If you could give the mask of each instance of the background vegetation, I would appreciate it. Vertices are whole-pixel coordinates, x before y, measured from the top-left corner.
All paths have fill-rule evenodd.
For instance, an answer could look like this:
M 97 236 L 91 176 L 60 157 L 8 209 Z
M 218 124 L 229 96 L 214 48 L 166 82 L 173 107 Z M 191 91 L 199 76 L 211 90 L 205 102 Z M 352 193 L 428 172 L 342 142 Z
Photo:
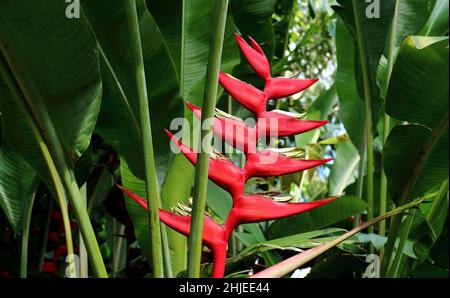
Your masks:
M 448 277 L 448 0 L 380 0 L 380 18 L 365 18 L 368 2 L 346 0 L 230 0 L 220 69 L 261 88 L 261 81 L 240 55 L 233 37 L 234 32 L 253 37 L 271 60 L 272 76 L 320 77 L 319 82 L 304 92 L 276 102 L 269 102 L 269 108 L 306 113 L 309 120 L 329 119 L 330 123 L 320 129 L 298 136 L 273 140 L 278 147 L 300 147 L 309 159 L 333 157 L 334 162 L 298 174 L 266 179 L 254 179 L 246 185 L 250 191 L 281 191 L 292 196 L 292 201 L 309 201 L 330 196 L 346 196 L 318 209 L 285 219 L 264 223 L 243 225 L 233 238 L 226 275 L 238 277 L 259 271 L 321 243 L 328 243 L 359 224 L 417 199 L 423 200 L 416 207 L 353 236 L 302 266 L 310 269 L 309 277 L 362 277 L 366 275 L 367 254 L 374 253 L 381 257 L 381 277 Z M 130 37 L 124 1 L 82 0 L 80 19 L 68 19 L 65 14 L 67 4 L 59 0 L 0 1 L 0 109 L 1 113 L 0 184 L 0 276 L 66 276 L 66 254 L 73 252 L 81 256 L 78 276 L 86 275 L 85 251 L 90 257 L 89 275 L 121 277 L 153 277 L 148 214 L 123 195 L 113 184 L 120 183 L 145 198 L 146 193 L 138 98 Z M 197 105 L 202 104 L 214 8 L 209 0 L 136 0 L 152 130 L 154 155 L 162 208 L 168 210 L 191 197 L 195 169 L 183 156 L 171 153 L 164 131 L 175 117 L 192 115 L 184 109 L 183 98 Z M 186 274 L 186 238 L 167 227 L 171 271 L 173 276 Z M 207 196 L 207 212 L 222 223 L 232 205 L 229 195 L 209 181 Z M 218 108 L 243 118 L 251 115 L 220 89 Z M 210 275 L 210 254 L 204 250 L 202 275 Z M 237 163 L 241 163 L 241 152 L 229 155 Z

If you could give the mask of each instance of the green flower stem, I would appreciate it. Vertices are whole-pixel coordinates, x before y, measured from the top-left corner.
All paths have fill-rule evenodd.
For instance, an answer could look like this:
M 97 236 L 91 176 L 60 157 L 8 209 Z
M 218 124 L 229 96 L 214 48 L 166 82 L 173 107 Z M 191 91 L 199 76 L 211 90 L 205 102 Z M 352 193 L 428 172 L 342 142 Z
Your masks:
M 397 22 L 399 6 L 400 1 L 395 0 L 395 5 L 394 12 L 390 29 L 388 49 L 387 53 L 388 57 L 387 78 L 386 82 L 389 84 L 392 71 L 394 63 L 395 42 L 396 38 Z M 383 166 L 381 172 L 380 197 L 380 214 L 384 214 L 387 209 L 387 180 Z M 390 119 L 385 110 L 384 115 L 383 138 L 383 144 L 385 143 L 387 138 L 390 131 Z M 386 224 L 383 220 L 379 225 L 379 235 L 384 237 L 386 233 Z M 384 248 L 380 252 L 380 256 L 382 257 L 384 252 Z
M 201 122 L 201 146 L 196 169 L 193 202 L 193 212 L 191 220 L 191 233 L 188 242 L 188 265 L 187 269 L 188 277 L 200 277 L 200 268 L 202 244 L 203 223 L 206 201 L 206 197 L 209 167 L 209 155 L 211 150 L 212 128 L 211 122 L 208 127 L 204 127 L 205 120 L 211 120 L 214 115 L 214 111 L 216 103 L 218 86 L 218 81 L 224 36 L 228 4 L 228 0 L 216 0 L 211 35 L 211 42 L 210 46 L 207 70 Z
M 149 209 L 150 227 L 152 246 L 152 268 L 154 277 L 163 277 L 163 257 L 160 220 L 158 211 L 160 199 L 159 194 L 159 188 L 156 173 L 156 169 L 154 157 L 152 133 L 151 132 L 151 123 L 149 111 L 147 90 L 139 25 L 135 0 L 125 0 L 126 16 L 130 33 L 130 45 L 133 55 L 133 61 L 135 68 L 136 87 L 139 105 L 139 118 L 144 156 L 146 191 Z
M 20 278 L 27 278 L 28 256 L 28 248 L 29 234 L 31 219 L 32 211 L 34 203 L 35 198 L 35 194 L 33 194 L 30 201 L 26 202 L 25 209 L 22 220 L 22 237 L 21 247 L 20 270 Z
M 365 132 L 367 148 L 367 197 L 368 209 L 367 211 L 368 215 L 367 217 L 370 221 L 373 217 L 374 206 L 373 195 L 373 164 L 374 160 L 373 147 L 372 124 L 372 115 L 371 104 L 372 100 L 371 96 L 370 79 L 366 45 L 364 41 L 362 26 L 362 12 L 359 4 L 361 0 L 352 0 L 357 36 L 357 40 L 364 88 L 365 118 Z M 368 226 L 368 233 L 373 233 L 373 226 Z M 370 250 L 373 251 L 373 246 L 370 244 Z

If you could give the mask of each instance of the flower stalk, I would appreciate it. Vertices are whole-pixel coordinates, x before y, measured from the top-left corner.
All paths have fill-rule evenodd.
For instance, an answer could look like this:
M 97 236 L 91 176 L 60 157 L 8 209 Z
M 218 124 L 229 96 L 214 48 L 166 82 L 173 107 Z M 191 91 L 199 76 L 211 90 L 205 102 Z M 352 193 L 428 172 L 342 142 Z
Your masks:
M 216 0 L 211 35 L 211 44 L 209 54 L 203 104 L 204 113 L 201 120 L 201 150 L 196 168 L 194 189 L 193 202 L 192 229 L 188 242 L 188 262 L 187 269 L 188 277 L 200 277 L 200 269 L 202 242 L 203 220 L 203 215 L 205 210 L 209 165 L 209 157 L 211 149 L 212 129 L 211 124 L 204 128 L 205 120 L 213 118 L 216 102 L 218 86 L 218 81 L 222 52 L 228 6 L 228 0 Z
M 146 191 L 149 208 L 156 211 L 159 207 L 159 188 L 157 179 L 153 148 L 153 143 L 151 129 L 151 123 L 149 111 L 147 90 L 140 33 L 135 0 L 126 0 L 125 4 L 127 20 L 130 32 L 130 42 L 133 53 L 133 61 L 135 69 L 135 75 L 136 85 L 139 107 L 139 114 L 141 137 L 144 155 Z M 149 212 L 150 229 L 152 244 L 152 268 L 154 277 L 163 277 L 163 263 L 161 231 L 159 216 L 158 212 Z

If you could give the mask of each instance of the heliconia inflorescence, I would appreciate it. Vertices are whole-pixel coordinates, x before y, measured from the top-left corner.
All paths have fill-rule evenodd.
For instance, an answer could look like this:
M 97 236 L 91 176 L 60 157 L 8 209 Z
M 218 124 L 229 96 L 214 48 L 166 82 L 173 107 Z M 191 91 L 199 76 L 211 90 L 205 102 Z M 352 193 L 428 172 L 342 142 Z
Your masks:
M 257 150 L 258 139 L 270 136 L 288 136 L 303 133 L 319 127 L 325 125 L 328 121 L 318 121 L 302 120 L 299 116 L 281 111 L 266 111 L 267 100 L 277 99 L 289 96 L 304 90 L 315 83 L 318 79 L 276 78 L 272 78 L 270 74 L 270 66 L 267 58 L 259 45 L 250 37 L 251 46 L 236 33 L 236 39 L 240 49 L 249 63 L 256 72 L 265 82 L 264 92 L 225 73 L 220 73 L 219 82 L 227 92 L 241 104 L 253 113 L 256 118 L 256 125 L 252 127 L 247 126 L 242 120 L 234 117 L 214 117 L 213 132 L 227 143 L 245 154 L 246 160 L 244 167 L 240 168 L 227 158 L 222 156 L 210 158 L 210 163 L 208 177 L 216 184 L 230 193 L 233 200 L 232 208 L 224 224 L 219 224 L 205 214 L 203 237 L 203 243 L 211 250 L 213 257 L 213 277 L 224 277 L 226 261 L 227 244 L 233 230 L 241 224 L 279 219 L 301 213 L 315 208 L 333 201 L 334 197 L 311 202 L 289 203 L 274 201 L 271 197 L 260 194 L 244 194 L 245 183 L 252 177 L 264 177 L 284 175 L 306 170 L 326 163 L 332 159 L 314 160 L 305 160 L 297 158 L 290 158 L 282 153 L 271 149 Z M 159 214 L 161 221 L 173 229 L 185 235 L 190 235 L 190 216 L 182 215 L 160 209 Z M 181 152 L 194 166 L 197 162 L 197 153 L 166 130 L 172 142 L 177 145 Z M 143 207 L 147 209 L 147 201 L 124 188 L 120 187 L 125 193 Z M 186 104 L 196 117 L 201 118 L 201 109 L 186 101 Z

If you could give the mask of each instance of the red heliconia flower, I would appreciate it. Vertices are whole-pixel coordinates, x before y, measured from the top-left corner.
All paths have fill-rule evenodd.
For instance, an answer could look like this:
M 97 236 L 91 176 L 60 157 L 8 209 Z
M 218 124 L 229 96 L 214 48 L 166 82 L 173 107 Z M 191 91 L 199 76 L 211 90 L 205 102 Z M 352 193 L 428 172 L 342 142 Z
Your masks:
M 232 207 L 224 225 L 220 225 L 208 216 L 204 218 L 203 243 L 210 248 L 214 258 L 213 269 L 213 277 L 223 277 L 225 271 L 227 244 L 232 231 L 241 224 L 279 219 L 311 210 L 333 201 L 334 197 L 311 202 L 290 203 L 274 201 L 271 197 L 260 194 L 244 194 L 245 183 L 252 177 L 264 177 L 284 175 L 306 170 L 328 162 L 332 159 L 314 160 L 303 160 L 299 158 L 291 158 L 285 155 L 285 149 L 278 150 L 272 149 L 257 150 L 258 140 L 263 137 L 281 137 L 303 133 L 326 124 L 328 121 L 316 121 L 302 120 L 296 115 L 280 111 L 266 111 L 266 104 L 269 99 L 276 99 L 292 95 L 305 89 L 318 80 L 314 79 L 272 78 L 270 74 L 270 66 L 268 60 L 260 46 L 250 37 L 251 46 L 244 41 L 240 36 L 236 35 L 237 41 L 242 52 L 255 71 L 265 82 L 264 92 L 221 71 L 219 81 L 228 93 L 244 106 L 256 115 L 256 123 L 254 127 L 250 127 L 242 120 L 219 111 L 220 116 L 214 118 L 213 132 L 233 147 L 244 152 L 247 158 L 243 168 L 238 167 L 230 159 L 214 152 L 210 158 L 208 178 L 231 194 L 233 201 Z M 190 216 L 177 214 L 159 209 L 160 220 L 177 231 L 185 235 L 190 235 Z M 197 162 L 197 153 L 183 143 L 166 129 L 166 131 L 172 142 L 180 149 L 182 153 L 194 166 Z M 144 208 L 148 209 L 146 200 L 121 187 L 124 192 Z M 201 118 L 201 109 L 186 100 L 186 104 L 196 117 Z

